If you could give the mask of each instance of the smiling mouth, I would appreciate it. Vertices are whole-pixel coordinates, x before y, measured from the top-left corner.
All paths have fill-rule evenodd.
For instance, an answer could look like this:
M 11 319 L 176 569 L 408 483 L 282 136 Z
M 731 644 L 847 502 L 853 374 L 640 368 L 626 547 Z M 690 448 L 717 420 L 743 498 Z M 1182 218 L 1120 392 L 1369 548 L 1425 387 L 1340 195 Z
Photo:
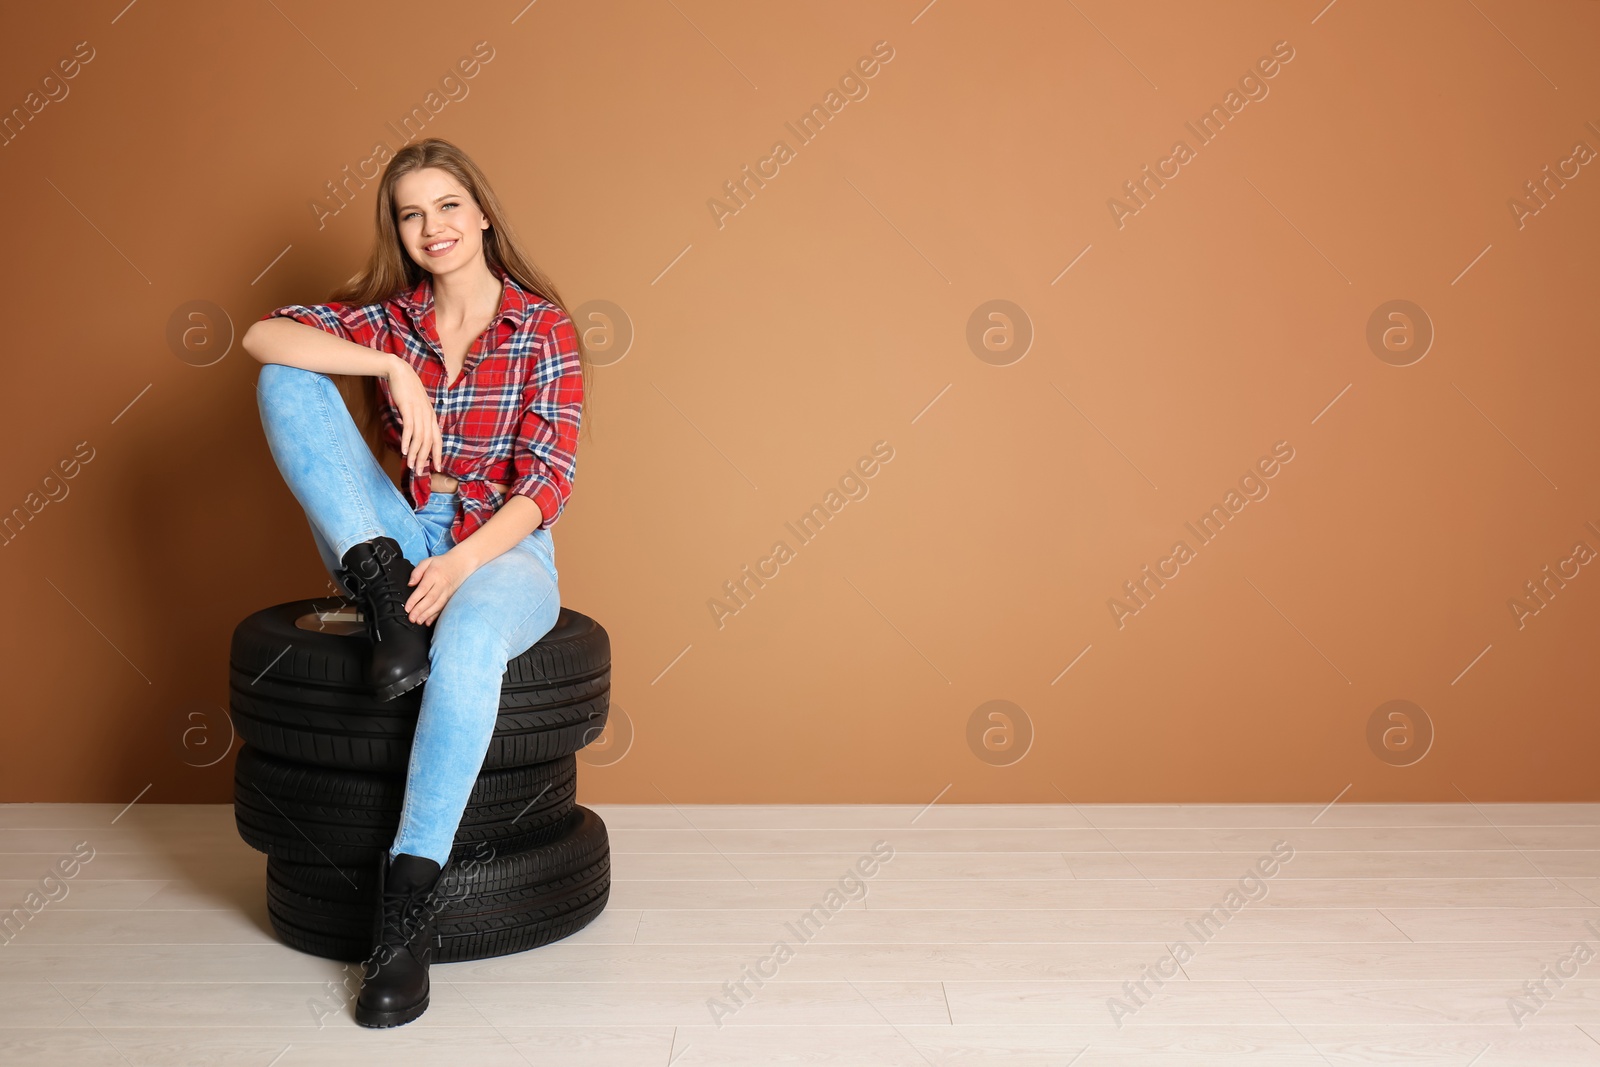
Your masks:
M 425 246 L 424 250 L 430 254 L 437 255 L 448 251 L 454 247 L 457 242 L 454 238 L 450 240 L 438 242 Z

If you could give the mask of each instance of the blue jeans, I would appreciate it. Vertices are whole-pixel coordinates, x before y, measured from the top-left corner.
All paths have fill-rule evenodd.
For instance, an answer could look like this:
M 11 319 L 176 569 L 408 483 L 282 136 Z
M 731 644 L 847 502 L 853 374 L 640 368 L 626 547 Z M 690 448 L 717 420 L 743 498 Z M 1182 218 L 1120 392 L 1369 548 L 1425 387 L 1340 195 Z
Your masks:
M 424 686 L 410 757 L 400 823 L 389 857 L 404 853 L 447 862 L 465 804 L 481 768 L 498 716 L 501 684 L 509 662 L 543 638 L 554 626 L 561 607 L 551 531 L 539 528 L 468 576 L 435 619 L 430 646 L 430 675 Z M 262 364 L 257 385 L 258 408 L 271 453 L 286 482 L 306 514 L 320 555 L 332 578 L 351 546 L 382 536 L 392 537 L 412 564 L 453 547 L 450 528 L 456 514 L 457 494 L 432 493 L 424 507 L 414 510 L 366 445 L 331 377 L 285 364 Z

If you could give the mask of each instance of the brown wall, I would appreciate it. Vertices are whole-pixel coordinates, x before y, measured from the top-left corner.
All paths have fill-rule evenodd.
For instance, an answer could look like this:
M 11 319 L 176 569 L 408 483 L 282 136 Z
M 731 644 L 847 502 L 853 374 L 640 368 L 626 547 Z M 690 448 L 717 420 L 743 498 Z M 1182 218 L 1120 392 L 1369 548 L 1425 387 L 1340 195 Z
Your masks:
M 232 758 L 198 768 L 180 733 L 226 742 L 227 649 L 236 621 L 266 604 L 322 594 L 327 581 L 303 517 L 266 451 L 238 333 L 274 305 L 323 301 L 369 246 L 373 184 L 351 186 L 342 209 L 327 185 L 402 138 L 393 126 L 477 48 L 492 55 L 419 132 L 458 142 L 488 171 L 532 254 L 555 277 L 602 359 L 571 504 L 554 529 L 565 603 L 600 619 L 613 638 L 613 738 L 585 753 L 580 799 L 591 802 L 1333 801 L 1598 800 L 1595 647 L 1600 601 L 1594 301 L 1600 193 L 1600 149 L 1596 5 L 1434 2 L 875 4 L 610 3 L 134 5 L 112 2 L 36 10 L 29 30 L 0 37 L 0 109 L 61 93 L 0 148 L 9 303 L 7 441 L 0 509 L 43 505 L 0 549 L 7 598 L 0 801 L 228 801 Z M 893 455 L 807 545 L 786 530 L 879 443 Z M 887 58 L 809 144 L 788 128 L 876 45 Z M 781 538 L 795 556 L 719 626 L 711 603 Z M 717 219 L 710 202 L 782 139 L 793 155 L 738 211 Z M 1398 699 L 1420 707 L 1432 741 L 1389 748 L 1369 728 Z M 1393 301 L 1410 301 L 1435 334 L 1424 355 L 1373 332 Z M 1182 542 L 1193 552 L 1138 611 L 1123 589 Z M 1183 140 L 1192 154 L 1141 206 L 1123 190 Z M 222 312 L 186 346 L 168 336 L 196 300 Z M 634 340 L 606 347 L 597 300 L 621 309 Z M 1238 109 L 1208 144 L 1185 125 L 1230 102 Z M 1188 529 L 1213 505 L 1238 509 L 1208 544 Z M 1524 589 L 1549 567 L 1570 576 L 1540 606 Z M 82 441 L 92 459 L 49 481 Z M 72 79 L 47 80 L 87 40 Z

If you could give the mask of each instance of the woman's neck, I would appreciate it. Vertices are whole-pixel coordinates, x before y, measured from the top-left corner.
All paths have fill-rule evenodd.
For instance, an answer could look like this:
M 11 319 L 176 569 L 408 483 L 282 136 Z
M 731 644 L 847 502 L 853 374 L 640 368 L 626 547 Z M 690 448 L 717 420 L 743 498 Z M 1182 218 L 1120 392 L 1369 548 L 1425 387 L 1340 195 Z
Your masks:
M 438 329 L 460 328 L 471 322 L 481 321 L 492 316 L 501 304 L 504 283 L 481 262 L 462 267 L 443 275 L 435 274 L 432 279 L 435 322 Z

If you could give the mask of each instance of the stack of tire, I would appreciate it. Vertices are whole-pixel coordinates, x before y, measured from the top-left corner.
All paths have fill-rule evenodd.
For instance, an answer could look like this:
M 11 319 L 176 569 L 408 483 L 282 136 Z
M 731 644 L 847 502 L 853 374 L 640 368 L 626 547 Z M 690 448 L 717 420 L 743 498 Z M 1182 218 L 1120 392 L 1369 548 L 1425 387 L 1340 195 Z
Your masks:
M 300 600 L 269 607 L 247 617 L 235 628 L 230 649 L 230 715 L 243 743 L 235 764 L 235 817 L 243 841 L 267 855 L 267 898 L 271 925 L 284 944 L 323 957 L 357 963 L 372 951 L 378 866 L 397 833 L 414 730 L 426 683 L 390 701 L 378 701 L 366 680 L 371 647 L 358 607 L 341 600 Z M 503 679 L 497 723 L 438 888 L 436 962 L 450 962 L 504 955 L 547 944 L 579 930 L 603 910 L 610 892 L 610 856 L 606 828 L 596 813 L 576 803 L 576 752 L 601 734 L 609 708 L 609 638 L 595 620 L 563 606 L 553 630 L 509 663 Z

